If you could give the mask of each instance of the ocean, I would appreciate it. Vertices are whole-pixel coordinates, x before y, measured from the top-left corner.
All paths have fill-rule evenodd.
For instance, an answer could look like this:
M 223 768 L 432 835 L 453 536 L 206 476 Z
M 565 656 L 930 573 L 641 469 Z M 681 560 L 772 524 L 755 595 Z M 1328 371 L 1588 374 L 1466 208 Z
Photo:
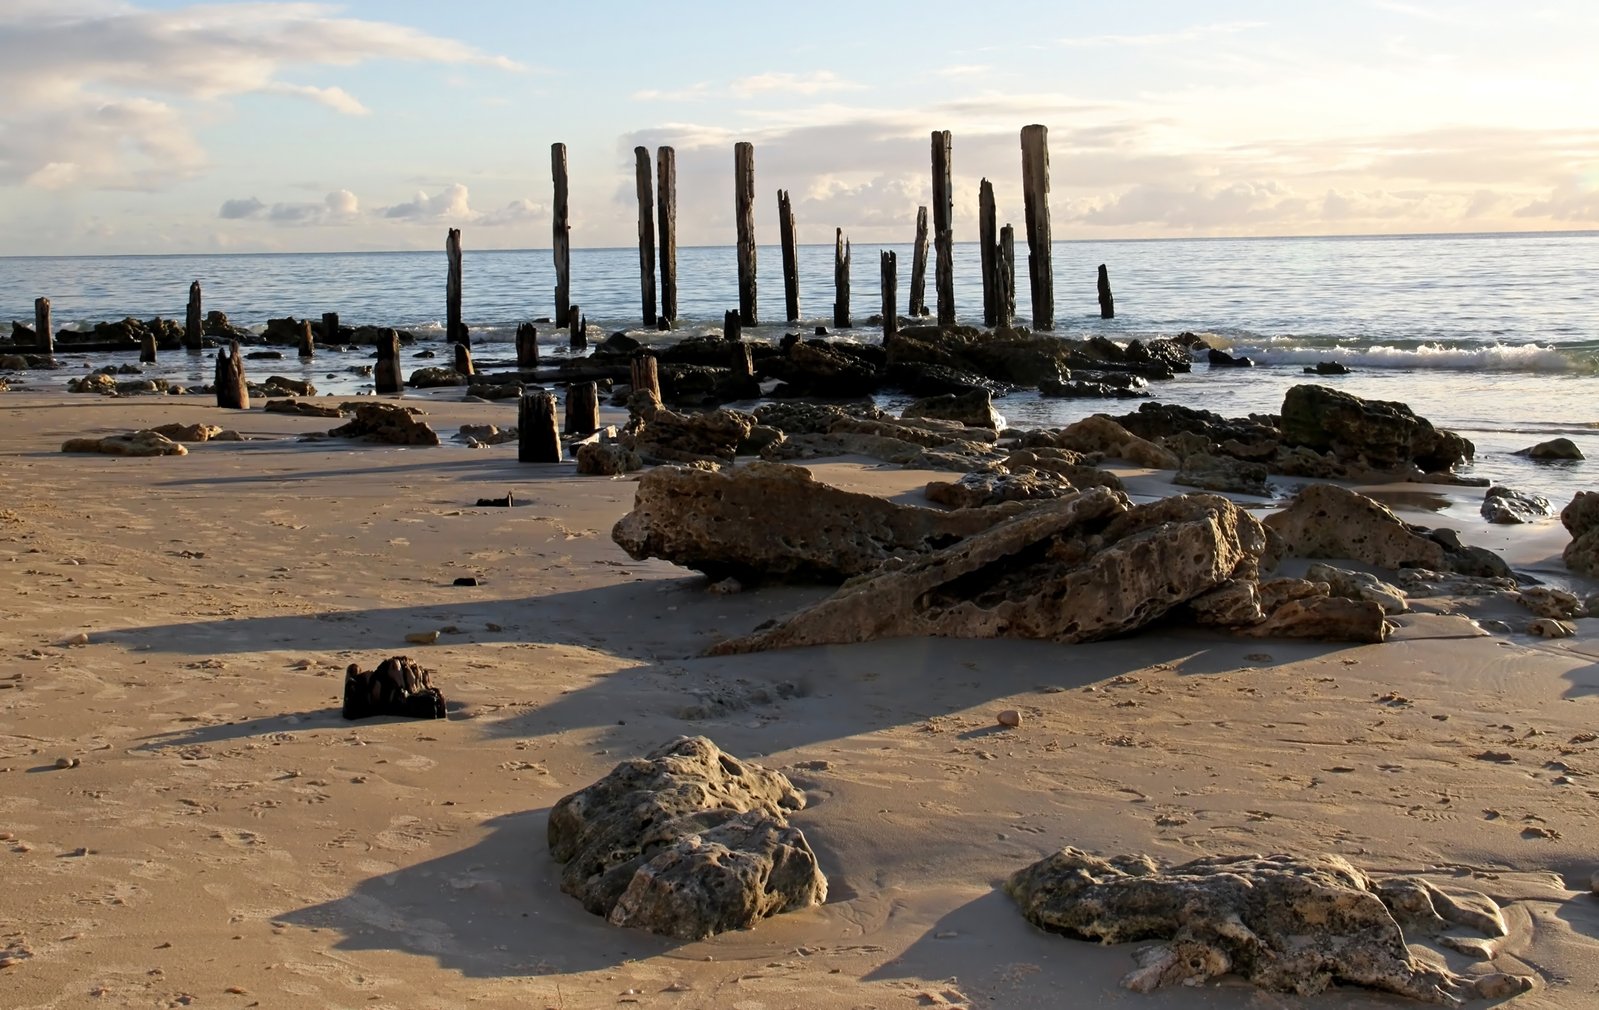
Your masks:
M 1057 334 L 1077 339 L 1100 335 L 1119 341 L 1192 331 L 1257 365 L 1248 369 L 1213 369 L 1202 363 L 1173 381 L 1151 384 L 1154 399 L 1235 415 L 1278 411 L 1286 388 L 1314 380 L 1366 397 L 1403 401 L 1437 425 L 1459 431 L 1479 446 L 1472 473 L 1564 503 L 1578 490 L 1599 486 L 1588 474 L 1599 461 L 1533 464 L 1513 452 L 1557 435 L 1572 438 L 1588 455 L 1599 455 L 1599 232 L 1430 236 L 1057 242 L 1053 248 Z M 442 236 L 438 252 L 0 258 L 0 318 L 32 323 L 34 297 L 50 296 L 57 328 L 133 316 L 183 319 L 190 280 L 201 280 L 207 310 L 220 309 L 236 324 L 259 329 L 270 318 L 339 312 L 342 323 L 390 326 L 441 339 L 446 266 Z M 637 249 L 573 249 L 572 297 L 589 321 L 591 342 L 620 329 L 651 342 L 720 330 L 724 312 L 737 305 L 736 259 L 731 246 L 678 249 L 679 326 L 675 334 L 642 333 Z M 463 311 L 479 361 L 510 358 L 516 324 L 553 315 L 554 270 L 550 250 L 473 251 L 468 231 L 463 270 Z M 771 340 L 832 323 L 833 247 L 800 247 L 800 323 L 785 324 L 780 249 L 759 248 L 759 327 L 745 329 L 745 338 Z M 1013 425 L 1062 425 L 1090 413 L 1134 411 L 1139 401 L 1050 400 L 1023 389 L 995 402 Z M 861 244 L 852 250 L 852 315 L 858 324 L 879 310 L 879 249 L 898 253 L 900 312 L 909 300 L 911 247 Z M 274 372 L 314 380 L 321 391 L 345 396 L 371 388 L 339 359 L 325 355 L 304 366 L 291 358 L 271 363 Z M 981 324 L 981 287 L 976 244 L 955 246 L 956 303 L 959 322 Z M 168 353 L 152 373 L 190 382 L 209 382 L 209 368 Z M 1118 314 L 1114 320 L 1100 320 L 1094 279 L 1102 262 L 1108 268 Z M 1025 241 L 1018 239 L 1017 322 L 1030 318 Z M 1339 361 L 1356 371 L 1342 377 L 1310 377 L 1302 368 L 1320 361 Z M 104 354 L 64 356 L 74 369 L 129 362 Z M 566 354 L 564 334 L 540 325 L 545 357 Z M 875 327 L 836 330 L 841 339 L 876 340 Z M 930 263 L 926 301 L 936 301 Z

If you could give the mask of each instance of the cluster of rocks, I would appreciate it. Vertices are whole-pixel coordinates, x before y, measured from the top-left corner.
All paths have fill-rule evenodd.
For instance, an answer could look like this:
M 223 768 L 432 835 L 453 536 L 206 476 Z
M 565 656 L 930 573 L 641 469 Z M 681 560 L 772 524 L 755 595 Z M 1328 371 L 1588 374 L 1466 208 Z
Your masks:
M 85 437 L 70 439 L 63 443 L 61 451 L 71 453 L 93 453 L 124 456 L 152 456 L 185 455 L 188 451 L 183 443 L 196 443 L 212 441 L 244 441 L 245 437 L 235 430 L 224 429 L 219 426 L 199 423 L 185 424 L 176 422 L 152 428 L 100 437 Z
M 438 434 L 420 417 L 422 411 L 418 408 L 387 402 L 357 402 L 343 405 L 350 415 L 349 422 L 325 433 L 303 436 L 307 441 L 328 438 L 344 438 L 398 445 L 417 446 L 435 446 L 441 444 Z

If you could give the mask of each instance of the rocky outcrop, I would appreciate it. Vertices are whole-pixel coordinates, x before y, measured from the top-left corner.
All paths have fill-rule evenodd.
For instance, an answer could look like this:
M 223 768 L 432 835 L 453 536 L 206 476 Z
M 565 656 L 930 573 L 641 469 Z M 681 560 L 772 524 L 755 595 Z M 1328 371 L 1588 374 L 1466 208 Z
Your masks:
M 1115 421 L 1103 415 L 1092 415 L 1056 432 L 1053 444 L 1058 447 L 1086 453 L 1099 453 L 1106 457 L 1125 459 L 1138 465 L 1155 469 L 1176 469 L 1180 464 L 1179 458 L 1170 451 L 1130 432 Z
M 344 412 L 338 407 L 321 405 L 293 399 L 273 399 L 266 402 L 263 409 L 267 412 L 281 413 L 299 416 L 307 416 L 329 418 L 341 418 Z
M 724 408 L 706 413 L 683 414 L 662 408 L 649 414 L 623 436 L 623 441 L 648 463 L 678 463 L 705 460 L 727 463 L 734 460 L 739 445 L 750 437 L 755 418 L 749 413 Z
M 1511 573 L 1504 561 L 1490 551 L 1461 544 L 1455 532 L 1445 529 L 1432 530 L 1403 522 L 1381 503 L 1336 485 L 1319 483 L 1305 486 L 1286 507 L 1267 517 L 1263 522 L 1282 538 L 1287 555 L 1309 558 L 1345 559 L 1384 569 L 1413 567 L 1487 577 L 1508 577 Z
M 1313 582 L 1326 583 L 1330 595 L 1355 600 L 1363 600 L 1377 604 L 1386 615 L 1406 613 L 1410 609 L 1403 591 L 1369 573 L 1347 570 L 1323 563 L 1314 563 L 1306 570 L 1306 578 Z
M 1413 956 L 1399 923 L 1471 929 L 1492 937 L 1507 932 L 1494 901 L 1476 892 L 1449 892 L 1418 878 L 1397 877 L 1377 882 L 1337 855 L 1224 855 L 1163 867 L 1146 854 L 1102 858 L 1068 847 L 1014 874 L 1004 885 L 1030 922 L 1052 933 L 1109 944 L 1148 940 L 1160 941 L 1133 954 L 1136 968 L 1121 981 L 1126 988 L 1145 993 L 1169 985 L 1197 985 L 1231 972 L 1266 990 L 1310 996 L 1336 983 L 1359 985 L 1450 1007 L 1467 997 L 1507 995 L 1532 988 L 1532 980 L 1493 973 L 1469 979 Z
M 578 446 L 575 454 L 577 473 L 587 475 L 614 476 L 641 470 L 643 465 L 637 453 L 623 445 L 612 443 L 587 442 Z
M 1515 452 L 1514 455 L 1522 456 L 1538 461 L 1561 460 L 1582 460 L 1586 457 L 1570 438 L 1561 437 L 1549 440 Z
M 95 453 L 122 456 L 180 456 L 188 453 L 185 446 L 153 430 L 142 430 L 134 432 L 112 435 L 99 438 L 86 437 L 70 439 L 63 443 L 61 451 L 68 453 Z
M 1375 602 L 1350 599 L 1343 596 L 1318 594 L 1283 602 L 1258 624 L 1235 630 L 1247 636 L 1261 638 L 1296 638 L 1373 644 L 1383 642 L 1389 632 L 1382 607 Z
M 1561 512 L 1561 522 L 1574 539 L 1563 550 L 1563 559 L 1569 570 L 1588 575 L 1599 575 L 1599 493 L 1583 491 L 1576 494 L 1573 499 Z
M 1058 498 L 1075 491 L 1071 484 L 1055 475 L 1044 472 L 1024 474 L 991 471 L 969 473 L 954 482 L 936 481 L 927 484 L 923 492 L 930 502 L 952 508 L 972 508 L 1012 501 L 1034 501 Z
M 1473 443 L 1454 433 L 1435 429 L 1430 422 L 1415 415 L 1406 404 L 1390 401 L 1367 400 L 1321 385 L 1293 386 L 1285 396 L 1281 417 L 1284 444 L 1305 447 L 1321 452 L 1330 451 L 1341 460 L 1376 472 L 1399 473 L 1449 471 L 1455 464 L 1473 459 Z
M 1206 490 L 1246 494 L 1264 497 L 1271 493 L 1266 481 L 1268 473 L 1266 466 L 1230 457 L 1214 455 L 1204 452 L 1196 452 L 1184 457 L 1173 480 L 1174 484 Z
M 782 775 L 732 757 L 703 736 L 673 740 L 642 758 L 624 761 L 599 782 L 559 800 L 550 811 L 547 834 L 550 855 L 563 865 L 561 889 L 616 926 L 636 927 L 683 940 L 697 940 L 729 930 L 751 928 L 770 915 L 804 908 L 825 901 L 827 883 L 803 834 L 788 824 L 787 813 L 805 807 L 804 795 Z
M 634 508 L 613 527 L 612 539 L 636 560 L 655 556 L 705 573 L 715 579 L 733 577 L 748 585 L 764 581 L 836 583 L 878 568 L 891 558 L 921 555 L 984 530 L 1026 506 L 1011 505 L 948 512 L 897 504 L 872 495 L 849 492 L 816 482 L 804 467 L 775 463 L 756 462 L 722 473 L 670 466 L 647 471 L 640 480 Z
M 437 366 L 425 366 L 413 371 L 407 383 L 414 388 L 431 388 L 469 385 L 469 378 L 451 367 Z
M 174 422 L 147 430 L 178 442 L 203 442 L 221 439 L 225 432 L 220 426 L 200 423 L 186 424 Z
M 433 446 L 441 444 L 437 433 L 411 409 L 395 403 L 375 402 L 355 404 L 352 419 L 344 425 L 327 432 L 327 437 L 361 439 L 367 441 L 410 446 Z
M 906 419 L 927 418 L 954 421 L 966 427 L 987 429 L 993 431 L 999 428 L 999 418 L 993 406 L 990 392 L 986 389 L 975 389 L 965 393 L 937 395 L 917 400 L 902 411 L 901 418 Z
M 1496 524 L 1519 524 L 1533 521 L 1553 515 L 1552 505 L 1547 498 L 1536 494 L 1521 492 L 1502 486 L 1493 486 L 1486 492 L 1480 512 L 1488 522 Z

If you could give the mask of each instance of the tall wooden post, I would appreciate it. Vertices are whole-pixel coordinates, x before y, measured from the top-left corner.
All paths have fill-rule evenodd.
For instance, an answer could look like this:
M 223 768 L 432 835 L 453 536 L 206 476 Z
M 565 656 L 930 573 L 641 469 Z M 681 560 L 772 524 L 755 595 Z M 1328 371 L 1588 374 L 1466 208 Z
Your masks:
M 215 394 L 218 407 L 238 409 L 248 409 L 250 405 L 248 388 L 244 372 L 243 359 L 238 341 L 232 340 L 226 354 L 219 351 L 215 371 Z
M 675 227 L 676 217 L 675 148 L 664 146 L 657 149 L 657 199 L 659 222 L 661 297 L 661 318 L 670 322 L 677 319 L 676 243 Z
M 932 132 L 933 205 L 934 243 L 936 258 L 937 321 L 939 326 L 952 326 L 956 322 L 953 280 L 953 258 L 951 158 L 952 136 L 949 130 Z
M 518 424 L 518 458 L 520 462 L 554 463 L 562 461 L 562 449 L 557 422 L 556 398 L 546 390 L 524 392 L 519 401 Z
M 302 329 L 298 351 L 298 357 L 303 360 L 314 358 L 314 335 L 312 325 L 309 319 L 302 320 Z
M 452 228 L 448 230 L 446 246 L 448 262 L 447 288 L 446 341 L 452 343 L 457 342 L 468 343 L 466 335 L 463 331 L 461 312 L 462 282 L 461 241 L 459 229 Z
M 36 346 L 41 354 L 48 356 L 53 356 L 54 350 L 54 334 L 50 299 L 46 297 L 38 297 L 35 301 L 35 312 Z
M 1115 315 L 1114 301 L 1108 276 L 1108 271 L 1105 264 L 1099 264 L 1097 272 L 1097 290 L 1102 319 L 1113 319 Z
M 567 150 L 565 143 L 554 143 L 551 147 L 551 158 L 554 193 L 553 220 L 553 255 L 556 278 L 554 326 L 561 327 L 567 326 L 570 307 L 570 232 L 568 202 L 568 173 Z
M 190 285 L 186 316 L 184 343 L 186 350 L 192 353 L 199 353 L 203 346 L 203 330 L 202 293 L 199 281 L 195 280 Z
M 1015 311 L 1015 270 L 1014 229 L 1009 223 L 1001 229 L 995 264 L 997 290 L 996 295 L 996 327 L 1008 328 L 1014 325 Z
M 377 359 L 374 371 L 375 390 L 378 395 L 402 394 L 404 382 L 399 347 L 399 335 L 395 329 L 387 329 L 377 340 Z
M 647 148 L 639 145 L 635 150 L 636 191 L 638 203 L 638 238 L 642 315 L 643 323 L 648 326 L 655 326 L 657 319 L 655 269 L 655 233 L 651 159 Z
M 995 198 L 992 184 L 986 177 L 980 182 L 979 207 L 980 258 L 982 278 L 984 325 L 990 327 L 996 325 L 996 256 L 998 243 Z
M 1035 124 L 1024 127 L 1021 132 L 1024 202 L 1033 329 L 1052 330 L 1054 326 L 1052 243 L 1049 202 L 1049 164 L 1047 142 L 1047 127 Z
M 739 141 L 735 146 L 735 204 L 737 223 L 737 251 L 740 317 L 742 325 L 758 326 L 757 297 L 757 264 L 754 219 L 754 165 L 753 144 Z
M 841 328 L 846 328 L 852 326 L 850 308 L 850 246 L 848 240 L 843 238 L 841 227 L 835 233 L 835 262 L 834 266 L 835 298 L 833 317 L 833 326 Z
M 569 326 L 569 350 L 581 350 L 586 349 L 588 345 L 586 333 L 586 318 L 582 316 L 579 305 L 573 303 L 569 308 L 568 318 Z
M 590 381 L 569 384 L 567 390 L 565 431 L 569 434 L 587 435 L 599 429 L 599 411 L 597 383 Z
M 928 313 L 925 300 L 925 280 L 928 250 L 928 208 L 924 205 L 918 207 L 909 300 L 907 314 L 913 318 L 925 317 Z
M 738 310 L 727 310 L 724 315 L 724 339 L 728 341 L 738 341 L 742 339 L 741 324 L 741 318 Z
M 884 250 L 880 254 L 882 333 L 885 343 L 897 333 L 897 268 L 896 253 Z
M 335 312 L 325 312 L 322 317 L 323 331 L 323 343 L 330 345 L 344 343 L 340 338 L 340 329 L 339 314 Z
M 537 329 L 532 323 L 523 323 L 518 325 L 515 338 L 516 344 L 517 368 L 522 369 L 530 369 L 537 368 L 539 364 L 539 352 L 537 340 L 538 336 Z
M 797 228 L 788 190 L 778 190 L 779 225 L 782 247 L 786 310 L 786 320 L 792 324 L 800 319 L 798 266 L 797 261 Z

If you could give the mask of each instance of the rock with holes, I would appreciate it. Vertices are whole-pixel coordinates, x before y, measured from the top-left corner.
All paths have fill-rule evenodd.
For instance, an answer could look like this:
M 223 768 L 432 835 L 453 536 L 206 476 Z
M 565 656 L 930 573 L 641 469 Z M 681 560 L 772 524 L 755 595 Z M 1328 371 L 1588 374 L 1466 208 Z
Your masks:
M 597 783 L 559 800 L 550 812 L 547 836 L 551 856 L 563 864 L 561 888 L 615 925 L 636 927 L 684 940 L 697 940 L 726 930 L 751 928 L 767 916 L 819 904 L 826 898 L 826 881 L 803 834 L 788 824 L 787 813 L 804 807 L 804 796 L 783 775 L 734 758 L 703 737 L 681 737 L 640 758 L 624 761 Z
M 1158 469 L 1176 469 L 1180 464 L 1178 457 L 1171 451 L 1133 434 L 1114 420 L 1102 415 L 1093 415 L 1082 419 L 1056 433 L 1054 444 L 1059 447 L 1086 453 L 1101 453 L 1105 456 L 1125 459 L 1141 466 Z
M 1434 428 L 1430 422 L 1414 414 L 1406 404 L 1392 401 L 1368 400 L 1321 385 L 1298 385 L 1287 391 L 1281 412 L 1282 439 L 1285 445 L 1306 447 L 1317 452 L 1330 452 L 1339 460 L 1359 468 L 1386 473 L 1448 472 L 1457 463 L 1473 459 L 1474 445 L 1455 433 Z
M 988 471 L 968 473 L 955 482 L 943 481 L 928 482 L 924 490 L 925 496 L 934 503 L 953 508 L 971 508 L 1011 501 L 1031 501 L 1057 498 L 1074 491 L 1070 483 L 1050 473 L 1019 474 Z
M 187 454 L 188 450 L 181 444 L 154 430 L 141 430 L 135 432 L 118 434 L 97 438 L 90 437 L 69 439 L 62 446 L 62 453 L 95 453 L 122 456 L 179 456 Z
M 1561 512 L 1561 521 L 1573 539 L 1563 550 L 1563 560 L 1570 570 L 1589 575 L 1599 575 L 1599 492 L 1580 491 Z
M 754 421 L 752 414 L 725 408 L 703 413 L 680 413 L 662 408 L 655 411 L 624 435 L 623 439 L 644 461 L 653 463 L 690 462 L 698 460 L 732 462 L 740 444 L 750 436 Z
M 1308 558 L 1340 558 L 1388 569 L 1416 567 L 1483 577 L 1509 577 L 1511 573 L 1504 561 L 1490 551 L 1461 544 L 1457 534 L 1447 529 L 1431 529 L 1403 522 L 1387 507 L 1356 492 L 1332 484 L 1318 483 L 1305 486 L 1285 508 L 1264 519 L 1265 525 L 1282 537 L 1287 555 Z
M 1247 494 L 1265 497 L 1271 494 L 1266 482 L 1268 474 L 1267 468 L 1261 464 L 1206 452 L 1197 452 L 1185 456 L 1177 473 L 1172 479 L 1175 484 L 1208 490 Z
M 1491 486 L 1485 495 L 1480 512 L 1488 522 L 1498 524 L 1517 524 L 1530 522 L 1553 515 L 1553 508 L 1548 499 L 1539 495 L 1523 492 L 1500 486 Z
M 439 436 L 428 424 L 417 416 L 419 412 L 395 403 L 374 402 L 355 404 L 353 416 L 346 424 L 327 432 L 327 437 L 360 439 L 365 441 L 412 446 L 436 446 L 440 444 Z
M 1377 604 L 1385 614 L 1393 615 L 1408 612 L 1409 606 L 1403 591 L 1369 573 L 1347 570 L 1323 563 L 1314 563 L 1306 570 L 1306 578 L 1314 582 L 1327 583 L 1330 595 L 1356 600 L 1366 600 Z

